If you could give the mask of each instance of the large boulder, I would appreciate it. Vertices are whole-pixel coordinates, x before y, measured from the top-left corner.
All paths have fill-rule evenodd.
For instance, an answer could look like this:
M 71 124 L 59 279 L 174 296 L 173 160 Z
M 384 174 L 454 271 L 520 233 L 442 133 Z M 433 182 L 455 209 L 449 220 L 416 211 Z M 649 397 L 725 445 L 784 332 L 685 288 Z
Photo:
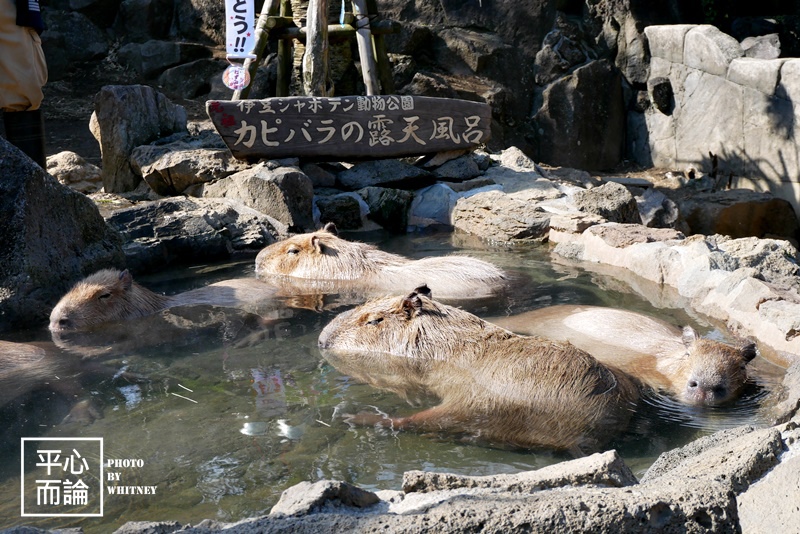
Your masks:
M 544 92 L 542 105 L 533 118 L 534 127 L 538 134 L 538 153 L 536 159 L 549 164 L 569 166 L 587 170 L 600 170 L 613 168 L 621 161 L 625 132 L 626 117 L 622 91 L 622 79 L 618 70 L 606 60 L 597 60 L 577 69 L 568 76 L 560 78 L 547 87 Z
M 135 174 L 130 163 L 130 154 L 136 147 L 147 144 L 177 132 L 187 132 L 187 114 L 183 107 L 172 103 L 162 94 L 145 85 L 134 85 L 130 86 L 105 86 L 95 97 L 95 108 L 90 125 L 93 134 L 100 144 L 102 159 L 102 175 L 105 193 L 121 193 L 134 190 L 141 181 L 141 176 Z
M 170 265 L 186 264 L 225 259 L 237 253 L 254 254 L 280 237 L 287 237 L 287 230 L 285 225 L 236 201 L 227 199 L 195 199 L 177 197 L 149 202 L 142 202 L 132 207 L 117 210 L 107 217 L 108 224 L 119 231 L 125 240 L 124 250 L 129 267 L 137 273 L 150 271 Z
M 202 197 L 228 198 L 241 201 L 247 206 L 276 219 L 289 227 L 291 231 L 300 232 L 314 229 L 312 206 L 314 193 L 311 180 L 296 167 L 279 167 L 273 170 L 267 163 L 262 163 L 206 185 L 203 188 Z
M 42 35 L 42 45 L 47 61 L 49 82 L 62 79 L 76 63 L 102 59 L 109 51 L 108 39 L 102 30 L 83 14 L 76 12 L 59 11 L 44 9 L 43 12 L 46 28 Z
M 75 281 L 101 268 L 125 266 L 120 236 L 106 225 L 93 203 L 87 197 L 60 184 L 15 147 L 0 136 L 0 331 L 45 324 L 53 306 Z

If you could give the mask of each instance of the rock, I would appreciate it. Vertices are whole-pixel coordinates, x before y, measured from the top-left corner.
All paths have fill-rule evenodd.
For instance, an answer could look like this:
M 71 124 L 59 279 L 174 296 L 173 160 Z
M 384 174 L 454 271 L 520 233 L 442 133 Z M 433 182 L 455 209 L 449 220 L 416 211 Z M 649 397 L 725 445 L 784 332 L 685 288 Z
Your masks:
M 599 170 L 613 168 L 621 161 L 625 132 L 625 108 L 622 96 L 622 82 L 619 72 L 605 60 L 598 60 L 578 68 L 568 76 L 556 80 L 544 90 L 542 107 L 534 115 L 533 122 L 539 144 L 539 160 L 552 165 L 561 165 L 580 168 L 586 170 Z
M 264 162 L 204 186 L 202 196 L 207 198 L 211 197 L 237 199 L 247 206 L 271 217 L 288 226 L 290 231 L 295 232 L 309 231 L 314 229 L 312 206 L 314 193 L 310 179 L 297 168 L 291 167 L 280 167 L 271 171 Z
M 465 155 L 444 163 L 433 171 L 434 175 L 441 179 L 459 181 L 465 181 L 479 176 L 481 172 L 475 160 L 469 155 Z
M 92 116 L 91 130 L 94 136 L 100 144 L 102 159 L 102 176 L 105 191 L 109 193 L 121 193 L 134 190 L 141 180 L 131 169 L 129 160 L 131 152 L 137 147 L 174 133 L 187 131 L 187 117 L 185 109 L 172 103 L 162 94 L 147 86 L 134 85 L 130 86 L 105 86 L 95 97 L 95 111 Z
M 315 197 L 315 204 L 319 212 L 319 220 L 322 224 L 331 222 L 335 224 L 338 230 L 355 230 L 361 228 L 362 224 L 362 204 L 364 201 L 354 193 L 344 193 L 336 195 Z M 365 205 L 364 213 L 368 210 Z
M 573 202 L 580 211 L 596 214 L 612 222 L 641 224 L 641 220 L 636 201 L 626 187 L 614 182 L 609 182 L 597 188 L 576 191 L 572 196 Z
M 173 14 L 173 2 L 169 0 L 121 0 L 118 12 L 112 27 L 115 34 L 123 37 L 126 41 L 142 43 L 153 39 L 158 40 L 165 40 L 168 36 Z
M 125 240 L 124 250 L 131 270 L 138 273 L 150 271 L 170 265 L 217 260 L 230 257 L 237 252 L 256 253 L 277 239 L 289 235 L 285 225 L 232 199 L 193 199 L 176 197 L 149 202 L 142 202 L 132 207 L 114 211 L 107 219 L 108 225 L 122 233 Z
M 184 529 L 182 524 L 176 521 L 161 521 L 157 522 L 143 521 L 129 521 L 113 532 L 113 534 L 170 534 Z
M 779 36 L 776 32 L 772 34 L 745 38 L 740 44 L 745 57 L 770 60 L 779 58 L 781 54 L 781 49 Z
M 515 199 L 499 191 L 485 191 L 458 199 L 452 212 L 452 225 L 459 230 L 488 239 L 505 242 L 536 241 L 544 241 L 548 235 L 550 215 L 524 201 Z
M 780 532 L 788 525 L 800 525 L 800 501 L 796 498 L 800 489 L 800 455 L 796 455 L 783 461 L 771 471 L 761 480 L 757 481 L 737 499 L 740 523 L 743 532 Z M 774 503 L 776 506 L 766 506 L 765 503 Z
M 104 32 L 85 15 L 77 12 L 67 12 L 48 9 L 43 9 L 42 14 L 45 24 L 45 31 L 41 34 L 42 46 L 47 61 L 48 71 L 48 80 L 52 82 L 63 78 L 78 63 L 95 60 L 105 57 L 109 50 L 108 40 Z
M 545 35 L 541 48 L 536 54 L 535 58 L 536 72 L 535 79 L 537 84 L 544 86 L 558 78 L 574 67 L 586 62 L 590 59 L 587 53 L 587 49 L 582 46 L 583 36 L 578 24 L 568 19 L 561 13 L 557 13 L 553 29 Z
M 95 192 L 102 188 L 101 169 L 85 160 L 79 155 L 73 152 L 67 151 L 63 151 L 47 158 L 47 172 L 61 183 L 79 192 L 86 194 Z
M 278 503 L 272 508 L 270 515 L 298 515 L 334 509 L 340 507 L 351 507 L 364 508 L 377 503 L 379 499 L 375 493 L 361 489 L 345 482 L 326 480 L 322 480 L 314 483 L 302 482 L 284 491 Z
M 130 43 L 120 48 L 118 55 L 121 64 L 133 70 L 146 78 L 151 78 L 171 67 L 211 56 L 210 49 L 197 44 L 154 40 L 150 40 L 144 43 Z
M 798 220 L 791 204 L 784 199 L 776 198 L 771 194 L 740 189 L 731 191 L 709 192 L 686 191 L 673 197 L 684 221 L 688 224 L 691 233 L 708 235 L 721 234 L 735 238 L 752 236 L 761 237 L 779 237 L 798 240 Z
M 358 163 L 352 167 L 339 173 L 336 180 L 346 190 L 356 190 L 371 186 L 377 186 L 401 189 L 418 189 L 430 185 L 435 181 L 435 177 L 429 172 L 413 165 L 394 159 L 387 160 L 375 160 Z
M 77 279 L 102 268 L 123 267 L 125 263 L 120 236 L 106 225 L 92 201 L 82 194 L 60 184 L 4 138 L 0 138 L 0 248 L 0 331 L 46 325 L 53 306 Z
M 648 92 L 650 100 L 661 113 L 668 115 L 672 113 L 674 106 L 674 96 L 672 87 L 669 78 L 663 77 L 654 77 L 647 81 Z
M 212 78 L 221 78 L 224 71 L 228 66 L 227 62 L 221 59 L 205 58 L 168 68 L 158 78 L 158 85 L 165 93 L 174 98 L 193 99 L 210 92 Z
M 302 171 L 311 181 L 313 188 L 322 187 L 334 187 L 336 182 L 336 175 L 317 164 L 312 163 L 308 163 L 301 166 Z
M 636 195 L 637 206 L 643 225 L 654 228 L 673 228 L 679 217 L 679 211 L 677 205 L 662 192 L 651 188 L 646 188 L 641 195 Z
M 135 171 L 141 175 L 154 192 L 163 196 L 182 194 L 190 187 L 215 181 L 250 167 L 246 163 L 235 159 L 228 149 L 178 148 L 172 143 L 171 145 L 149 145 L 138 147 L 131 153 L 131 164 Z
M 637 484 L 636 478 L 615 450 L 602 453 L 596 453 L 584 458 L 559 463 L 533 471 L 519 473 L 483 476 L 466 476 L 447 473 L 412 471 L 404 472 L 402 489 L 405 493 L 438 491 L 465 488 L 489 488 L 499 491 L 530 493 L 547 489 L 566 486 L 597 485 L 608 487 L 622 487 Z
M 388 231 L 400 234 L 406 234 L 409 221 L 409 211 L 414 194 L 405 190 L 374 187 L 368 187 L 356 191 L 366 203 L 369 209 L 368 218 L 381 226 Z
M 685 36 L 683 55 L 681 62 L 689 67 L 714 75 L 725 77 L 729 66 L 732 60 L 743 55 L 742 48 L 734 38 L 724 33 L 714 26 L 708 25 L 700 25 L 690 29 Z
M 432 73 L 426 73 L 416 72 L 409 83 L 400 89 L 397 93 L 403 94 L 444 98 L 458 98 L 458 93 L 453 89 L 445 78 L 440 75 L 436 75 Z

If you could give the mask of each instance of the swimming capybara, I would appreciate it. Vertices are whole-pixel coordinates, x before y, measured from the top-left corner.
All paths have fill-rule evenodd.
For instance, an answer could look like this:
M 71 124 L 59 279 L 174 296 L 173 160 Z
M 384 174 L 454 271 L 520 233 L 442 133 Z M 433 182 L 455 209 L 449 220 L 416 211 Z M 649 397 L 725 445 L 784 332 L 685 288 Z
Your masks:
M 242 278 L 223 281 L 172 296 L 160 295 L 136 283 L 128 271 L 105 269 L 91 275 L 76 284 L 58 303 L 51 312 L 49 328 L 53 333 L 86 329 L 99 324 L 143 317 L 171 307 L 204 304 L 222 307 L 238 308 L 256 313 L 274 306 L 273 298 L 277 292 L 276 288 L 255 279 Z
M 492 296 L 504 288 L 507 278 L 502 270 L 490 263 L 472 257 L 455 255 L 422 258 L 414 260 L 395 254 L 383 251 L 369 244 L 344 240 L 338 236 L 334 224 L 328 223 L 324 228 L 315 232 L 293 236 L 273 244 L 260 251 L 256 259 L 256 275 L 261 278 L 291 278 L 300 284 L 306 282 L 329 293 L 341 288 L 349 289 L 355 287 L 364 293 L 397 294 L 398 288 L 406 288 L 426 284 L 441 299 L 479 298 Z M 320 286 L 319 282 L 336 282 Z
M 424 286 L 403 297 L 382 297 L 338 315 L 321 332 L 318 343 L 323 355 L 337 368 L 371 384 L 397 392 L 404 396 L 426 391 L 441 401 L 437 406 L 407 417 L 386 418 L 370 414 L 358 414 L 351 419 L 360 424 L 380 424 L 394 428 L 459 433 L 492 443 L 528 448 L 546 448 L 583 453 L 596 450 L 627 425 L 639 398 L 639 385 L 623 372 L 600 363 L 593 357 L 569 344 L 515 334 L 459 309 L 433 301 Z
M 566 341 L 591 354 L 602 362 L 616 367 L 637 378 L 654 389 L 669 393 L 681 402 L 692 405 L 718 405 L 739 397 L 747 379 L 746 365 L 756 356 L 756 347 L 751 342 L 737 348 L 715 340 L 703 339 L 689 326 L 682 330 L 670 324 L 646 315 L 624 310 L 593 306 L 559 305 L 530 311 L 516 316 L 493 318 L 489 321 L 521 334 L 542 336 L 559 341 Z

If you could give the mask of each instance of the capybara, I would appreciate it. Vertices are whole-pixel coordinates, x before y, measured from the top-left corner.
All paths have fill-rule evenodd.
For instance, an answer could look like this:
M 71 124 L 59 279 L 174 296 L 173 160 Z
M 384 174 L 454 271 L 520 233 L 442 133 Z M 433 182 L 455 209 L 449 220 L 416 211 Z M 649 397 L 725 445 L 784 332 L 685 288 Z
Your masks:
M 310 233 L 297 235 L 275 243 L 260 251 L 256 259 L 256 275 L 261 278 L 286 278 L 313 283 L 336 281 L 336 284 L 325 286 L 328 291 L 356 287 L 366 294 L 398 294 L 399 288 L 406 288 L 426 284 L 441 299 L 483 298 L 496 294 L 504 288 L 507 280 L 505 273 L 493 264 L 472 257 L 456 255 L 423 258 L 414 260 L 384 251 L 365 243 L 348 241 L 339 237 L 333 224 L 327 223 L 323 229 Z
M 275 307 L 274 298 L 277 292 L 275 288 L 254 278 L 231 279 L 171 296 L 160 295 L 136 283 L 128 271 L 105 269 L 91 275 L 76 284 L 58 303 L 51 312 L 49 327 L 52 332 L 72 331 L 86 329 L 99 324 L 143 317 L 171 307 L 204 304 L 222 307 L 239 308 L 257 313 L 264 308 Z
M 639 385 L 623 372 L 600 363 L 593 357 L 569 344 L 516 334 L 487 322 L 465 311 L 431 300 L 427 288 L 421 287 L 406 296 L 377 298 L 335 317 L 321 332 L 318 343 L 322 353 L 333 365 L 371 384 L 407 395 L 426 390 L 441 401 L 439 405 L 407 417 L 386 418 L 360 413 L 353 418 L 354 422 L 381 424 L 395 428 L 460 433 L 493 443 L 528 448 L 567 450 L 580 454 L 596 450 L 627 425 L 639 398 Z
M 680 328 L 646 315 L 629 311 L 596 306 L 558 305 L 530 311 L 516 316 L 492 318 L 489 321 L 521 334 L 542 336 L 559 341 L 566 341 L 591 354 L 602 362 L 615 366 L 655 389 L 669 393 L 681 402 L 692 405 L 718 405 L 739 397 L 747 379 L 746 365 L 756 356 L 756 346 L 750 342 L 737 348 L 715 340 L 703 339 L 690 327 Z

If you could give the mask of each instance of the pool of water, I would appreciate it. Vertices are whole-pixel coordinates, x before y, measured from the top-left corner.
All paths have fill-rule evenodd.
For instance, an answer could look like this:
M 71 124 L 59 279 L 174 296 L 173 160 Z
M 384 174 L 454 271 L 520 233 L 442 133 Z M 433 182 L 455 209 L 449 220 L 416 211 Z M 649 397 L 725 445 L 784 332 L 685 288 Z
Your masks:
M 175 520 L 195 524 L 205 518 L 233 521 L 268 512 L 286 488 L 302 481 L 341 479 L 371 490 L 400 489 L 403 471 L 420 469 L 474 475 L 509 473 L 535 469 L 570 458 L 567 454 L 486 446 L 445 436 L 348 425 L 342 414 L 365 411 L 407 416 L 420 409 L 395 395 L 358 382 L 342 374 L 322 358 L 316 344 L 320 330 L 343 308 L 316 306 L 293 308 L 280 304 L 259 318 L 205 308 L 176 314 L 168 321 L 152 318 L 90 335 L 64 339 L 45 363 L 45 373 L 0 373 L 0 389 L 15 389 L 0 409 L 0 528 L 23 524 L 47 528 L 82 527 L 86 533 L 109 532 L 127 521 Z M 678 325 L 691 324 L 702 334 L 725 339 L 728 335 L 687 309 L 657 309 L 622 283 L 576 266 L 551 262 L 547 247 L 495 247 L 445 234 L 395 237 L 374 234 L 354 236 L 413 258 L 462 251 L 495 263 L 514 273 L 515 287 L 505 298 L 477 303 L 468 310 L 485 317 L 516 313 L 554 304 L 593 304 L 619 307 L 657 315 Z M 155 487 L 155 494 L 105 494 L 102 517 L 21 517 L 21 500 L 29 499 L 42 475 L 26 448 L 26 468 L 21 470 L 21 438 L 53 438 L 102 438 L 104 459 L 134 460 L 124 467 L 107 468 L 104 478 L 119 476 L 107 486 Z M 756 360 L 760 374 L 738 402 L 721 408 L 691 409 L 660 397 L 647 397 L 625 433 L 619 434 L 607 448 L 616 448 L 637 475 L 641 475 L 660 453 L 722 428 L 760 422 L 769 387 L 780 379 L 780 370 Z M 172 270 L 138 279 L 148 288 L 171 294 L 227 278 L 253 276 L 253 258 L 242 261 Z M 90 423 L 62 422 L 78 396 L 102 410 L 102 417 Z M 37 341 L 47 346 L 51 336 L 43 329 L 3 336 L 9 341 Z M 96 476 L 99 454 L 85 453 L 88 476 Z

